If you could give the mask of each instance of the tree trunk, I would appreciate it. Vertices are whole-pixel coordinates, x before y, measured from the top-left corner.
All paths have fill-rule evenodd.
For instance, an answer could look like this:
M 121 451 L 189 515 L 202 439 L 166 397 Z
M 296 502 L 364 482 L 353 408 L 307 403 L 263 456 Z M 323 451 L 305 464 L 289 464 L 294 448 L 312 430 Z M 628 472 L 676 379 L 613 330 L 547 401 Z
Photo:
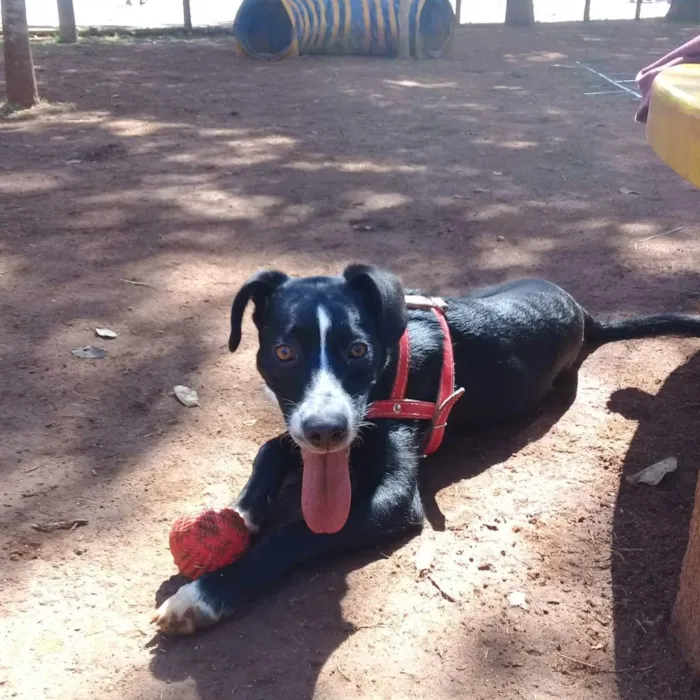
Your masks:
M 398 57 L 404 60 L 409 59 L 411 54 L 410 47 L 410 29 L 409 20 L 411 0 L 399 0 L 398 35 Z
M 64 43 L 76 43 L 78 38 L 73 4 L 73 0 L 57 0 L 59 24 L 59 31 L 60 41 Z
M 698 480 L 695 497 L 695 506 L 689 530 L 689 538 L 680 579 L 679 591 L 674 608 L 672 622 L 672 628 L 674 635 L 679 642 L 688 661 L 696 673 L 700 673 L 700 480 Z
M 666 16 L 666 20 L 677 22 L 696 22 L 700 21 L 700 0 L 672 0 L 669 10 Z
M 2 11 L 2 19 L 4 39 L 4 56 L 7 100 L 9 104 L 27 108 L 36 104 L 39 100 L 29 38 L 25 2 L 24 0 L 0 0 Z
M 641 16 L 641 14 L 642 4 L 643 0 L 637 0 L 636 2 L 635 15 L 635 20 L 640 20 Z
M 507 25 L 514 26 L 531 26 L 534 22 L 534 9 L 533 0 L 507 0 L 506 9 L 506 17 L 505 21 Z
M 584 11 L 583 20 L 586 22 L 590 21 L 590 10 L 591 0 L 585 0 Z
M 190 0 L 183 0 L 184 27 L 187 33 L 192 33 L 192 24 L 191 15 Z
M 456 0 L 455 6 L 456 26 L 459 26 L 461 23 L 462 0 Z

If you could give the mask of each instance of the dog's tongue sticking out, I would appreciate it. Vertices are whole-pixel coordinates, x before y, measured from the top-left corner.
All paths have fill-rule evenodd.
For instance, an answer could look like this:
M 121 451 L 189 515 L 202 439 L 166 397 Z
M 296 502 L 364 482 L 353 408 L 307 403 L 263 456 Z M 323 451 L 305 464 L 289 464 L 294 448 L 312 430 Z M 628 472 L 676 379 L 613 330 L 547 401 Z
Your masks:
M 348 517 L 351 500 L 351 487 L 349 471 L 349 450 L 342 450 L 331 453 L 320 454 L 302 450 L 304 466 L 302 480 L 302 513 L 308 527 L 315 533 L 335 533 L 343 527 Z

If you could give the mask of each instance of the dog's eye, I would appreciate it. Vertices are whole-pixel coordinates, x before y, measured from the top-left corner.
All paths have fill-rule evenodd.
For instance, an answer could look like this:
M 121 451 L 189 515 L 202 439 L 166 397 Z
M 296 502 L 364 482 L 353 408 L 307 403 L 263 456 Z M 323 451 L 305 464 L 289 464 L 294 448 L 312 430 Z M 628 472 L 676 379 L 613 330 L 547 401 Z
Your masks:
M 368 347 L 365 343 L 361 342 L 356 342 L 351 345 L 349 352 L 349 356 L 354 359 L 362 358 L 367 354 Z
M 282 362 L 288 362 L 296 358 L 295 357 L 294 353 L 290 347 L 285 345 L 279 345 L 274 349 L 275 357 Z

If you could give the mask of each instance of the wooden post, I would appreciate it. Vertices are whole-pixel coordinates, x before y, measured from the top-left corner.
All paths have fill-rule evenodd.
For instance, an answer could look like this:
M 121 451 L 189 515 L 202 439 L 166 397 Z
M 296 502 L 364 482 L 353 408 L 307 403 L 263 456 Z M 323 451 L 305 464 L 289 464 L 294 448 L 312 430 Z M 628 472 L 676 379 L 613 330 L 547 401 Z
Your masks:
M 399 0 L 398 35 L 398 57 L 403 60 L 409 59 L 411 55 L 410 42 L 410 25 L 409 21 L 411 0 Z
M 636 4 L 635 15 L 635 20 L 640 20 L 641 16 L 641 14 L 642 4 L 643 0 L 637 0 Z
M 78 38 L 74 11 L 73 0 L 57 0 L 58 15 L 59 21 L 59 33 L 60 41 L 64 43 L 76 43 Z
M 680 578 L 679 590 L 673 612 L 671 629 L 674 635 L 679 642 L 685 656 L 695 672 L 700 674 L 700 479 L 696 488 L 694 510 L 689 529 L 689 537 Z
M 695 22 L 700 21 L 700 0 L 672 0 L 666 18 L 667 20 L 677 22 Z
M 25 108 L 29 108 L 38 103 L 39 99 L 34 69 L 27 22 L 26 9 L 24 0 L 0 0 L 2 15 L 5 73 L 7 102 L 11 105 L 18 105 Z
M 534 22 L 534 9 L 533 0 L 507 0 L 506 9 L 506 16 L 505 21 L 507 25 L 514 26 L 531 26 Z
M 192 24 L 191 15 L 190 0 L 183 0 L 184 28 L 188 34 L 192 32 Z
M 590 10 L 591 0 L 585 0 L 584 10 L 583 21 L 585 22 L 589 22 L 590 20 Z

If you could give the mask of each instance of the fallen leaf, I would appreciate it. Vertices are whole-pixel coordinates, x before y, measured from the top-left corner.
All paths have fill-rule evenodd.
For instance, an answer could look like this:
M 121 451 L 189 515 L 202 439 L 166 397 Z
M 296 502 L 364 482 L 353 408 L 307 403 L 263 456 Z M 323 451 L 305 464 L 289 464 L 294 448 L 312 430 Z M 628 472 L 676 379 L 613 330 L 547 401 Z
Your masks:
M 633 475 L 625 477 L 628 484 L 636 484 L 643 483 L 654 486 L 658 485 L 667 474 L 676 470 L 678 465 L 676 457 L 669 457 L 648 467 Z
M 641 194 L 637 191 L 630 189 L 626 187 L 621 187 L 619 190 L 620 193 L 624 195 L 638 195 Z
M 435 554 L 435 545 L 434 540 L 427 538 L 422 541 L 417 551 L 414 559 L 416 568 L 419 574 L 422 574 L 429 570 L 432 566 Z
M 105 358 L 107 354 L 105 350 L 95 346 L 90 345 L 80 348 L 72 349 L 72 354 L 76 357 L 84 359 L 100 359 Z
M 96 335 L 104 339 L 114 339 L 118 337 L 118 334 L 114 331 L 110 329 L 106 328 L 96 328 L 95 331 Z
M 196 407 L 200 405 L 197 393 L 196 391 L 183 385 L 178 385 L 173 388 L 173 391 L 177 399 L 186 407 Z
M 525 593 L 520 591 L 511 591 L 507 596 L 507 600 L 510 607 L 519 607 L 525 610 L 529 610 L 529 606 L 527 602 Z
M 34 649 L 34 653 L 37 658 L 41 659 L 50 654 L 60 652 L 64 647 L 64 642 L 59 638 L 42 636 L 38 641 Z

